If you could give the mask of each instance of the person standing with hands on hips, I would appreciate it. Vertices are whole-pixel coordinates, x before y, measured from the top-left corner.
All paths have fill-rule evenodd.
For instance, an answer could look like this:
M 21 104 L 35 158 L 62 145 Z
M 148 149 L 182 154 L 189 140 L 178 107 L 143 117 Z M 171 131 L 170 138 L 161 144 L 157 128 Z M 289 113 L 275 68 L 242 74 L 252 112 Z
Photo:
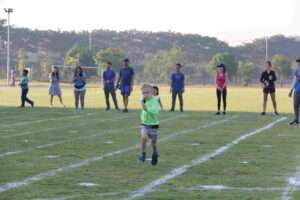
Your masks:
M 177 94 L 179 98 L 180 110 L 182 113 L 183 111 L 183 96 L 185 83 L 184 82 L 185 78 L 183 72 L 181 72 L 182 65 L 179 63 L 177 63 L 176 66 L 176 70 L 175 72 L 171 74 L 171 90 L 170 88 L 172 95 L 172 106 L 170 110 L 170 112 L 174 112 L 175 108 L 176 100 Z
M 291 123 L 290 121 L 290 125 L 295 125 L 299 126 L 299 118 L 300 100 L 300 58 L 296 60 L 297 66 L 297 67 L 294 73 L 293 79 L 292 86 L 291 90 L 289 94 L 289 97 L 292 97 L 293 95 L 294 119 Z

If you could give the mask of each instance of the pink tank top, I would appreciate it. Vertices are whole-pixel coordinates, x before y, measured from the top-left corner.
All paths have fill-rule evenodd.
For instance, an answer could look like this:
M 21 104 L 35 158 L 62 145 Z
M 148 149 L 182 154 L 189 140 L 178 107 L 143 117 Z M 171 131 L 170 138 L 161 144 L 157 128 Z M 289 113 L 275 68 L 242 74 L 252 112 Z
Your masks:
M 216 81 L 217 87 L 223 88 L 227 85 L 225 85 L 226 77 L 225 79 L 225 74 L 221 73 L 217 73 L 216 77 Z

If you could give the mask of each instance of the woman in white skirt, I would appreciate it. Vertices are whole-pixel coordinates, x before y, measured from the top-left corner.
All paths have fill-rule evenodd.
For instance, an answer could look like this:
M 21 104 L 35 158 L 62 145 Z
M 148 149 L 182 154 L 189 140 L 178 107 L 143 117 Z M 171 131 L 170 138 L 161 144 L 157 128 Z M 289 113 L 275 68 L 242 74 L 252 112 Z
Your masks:
M 50 82 L 49 92 L 50 98 L 50 104 L 52 107 L 53 103 L 53 98 L 54 96 L 58 96 L 60 102 L 65 108 L 65 106 L 62 99 L 61 92 L 60 83 L 60 79 L 59 70 L 57 66 L 53 66 L 52 69 L 52 71 L 49 76 Z

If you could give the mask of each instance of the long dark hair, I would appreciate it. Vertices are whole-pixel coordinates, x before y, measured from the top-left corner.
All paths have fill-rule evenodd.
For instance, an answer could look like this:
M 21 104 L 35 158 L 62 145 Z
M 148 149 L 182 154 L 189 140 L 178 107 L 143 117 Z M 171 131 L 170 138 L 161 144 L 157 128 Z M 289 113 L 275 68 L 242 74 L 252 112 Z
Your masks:
M 52 75 L 50 76 L 55 77 L 59 80 L 60 78 L 59 70 L 57 66 L 52 67 L 56 70 L 50 74 Z
M 217 68 L 222 68 L 224 74 L 227 72 L 225 64 L 221 63 L 222 64 L 217 65 Z
M 82 77 L 83 75 L 83 70 L 81 66 L 78 66 L 75 68 L 74 77 L 78 76 Z M 78 71 L 79 71 L 79 72 L 78 73 Z

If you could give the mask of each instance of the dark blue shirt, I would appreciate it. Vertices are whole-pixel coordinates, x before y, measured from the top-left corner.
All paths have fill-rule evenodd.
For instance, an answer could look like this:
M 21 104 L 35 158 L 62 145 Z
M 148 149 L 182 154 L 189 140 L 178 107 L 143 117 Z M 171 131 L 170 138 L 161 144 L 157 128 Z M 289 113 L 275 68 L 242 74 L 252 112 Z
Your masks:
M 296 93 L 300 93 L 300 68 L 297 68 L 299 69 L 295 70 L 294 74 L 295 82 L 293 88 Z
M 184 74 L 182 72 L 178 73 L 174 72 L 176 73 L 172 73 L 171 78 L 171 83 L 172 91 L 175 92 L 182 92 L 182 91 L 184 87 Z
M 124 86 L 131 86 L 133 77 L 134 75 L 134 70 L 130 67 L 122 67 L 120 71 L 121 85 Z
M 112 69 L 106 69 L 103 73 L 104 88 L 114 89 L 115 85 L 113 84 L 115 84 L 115 80 L 116 74 L 114 70 Z

